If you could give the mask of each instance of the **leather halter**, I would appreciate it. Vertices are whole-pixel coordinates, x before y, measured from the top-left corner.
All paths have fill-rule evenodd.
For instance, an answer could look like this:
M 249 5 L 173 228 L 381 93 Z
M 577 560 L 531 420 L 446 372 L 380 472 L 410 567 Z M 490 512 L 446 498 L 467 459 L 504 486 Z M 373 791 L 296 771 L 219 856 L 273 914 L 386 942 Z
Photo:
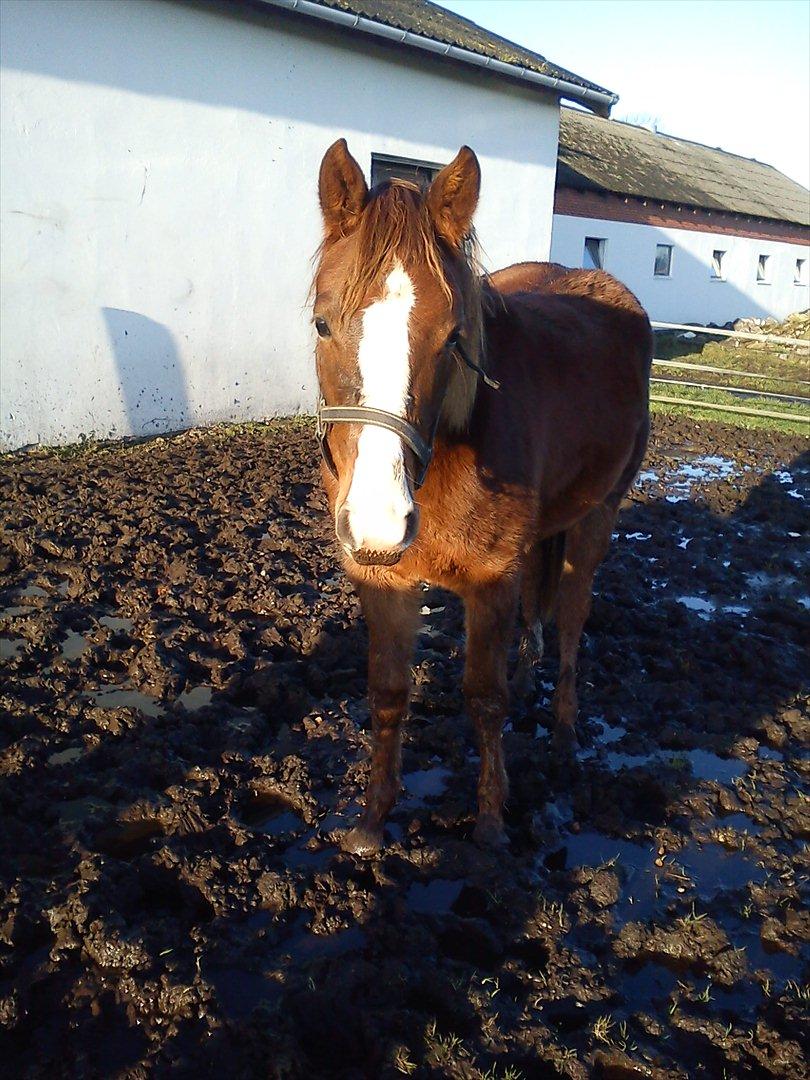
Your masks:
M 333 476 L 337 477 L 337 470 L 328 443 L 329 430 L 334 423 L 354 423 L 371 425 L 393 432 L 411 449 L 419 465 L 418 474 L 410 477 L 415 489 L 421 487 L 432 459 L 435 429 L 431 432 L 430 441 L 426 440 L 413 425 L 399 416 L 384 410 L 362 405 L 356 406 L 328 406 L 321 397 L 316 414 L 316 432 L 323 459 Z M 475 371 L 486 384 L 497 391 L 501 384 L 488 376 L 481 367 L 472 360 L 459 339 L 454 346 L 454 350 L 469 368 Z M 437 424 L 441 411 L 441 407 L 437 414 Z
M 365 406 L 327 406 L 321 398 L 316 415 L 316 431 L 324 460 L 333 475 L 337 477 L 337 472 L 328 443 L 329 427 L 335 423 L 355 423 L 371 425 L 388 430 L 398 435 L 413 452 L 419 464 L 419 474 L 411 478 L 415 488 L 421 487 L 432 458 L 432 445 L 423 438 L 413 425 L 395 414 L 382 410 Z

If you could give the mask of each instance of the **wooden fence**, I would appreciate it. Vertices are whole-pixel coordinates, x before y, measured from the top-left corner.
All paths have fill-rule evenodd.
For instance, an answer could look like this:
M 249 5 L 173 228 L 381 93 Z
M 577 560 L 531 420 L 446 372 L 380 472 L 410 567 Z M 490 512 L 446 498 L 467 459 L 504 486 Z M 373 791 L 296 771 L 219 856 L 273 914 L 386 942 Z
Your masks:
M 759 390 L 753 387 L 653 376 L 650 382 L 657 385 L 684 386 L 700 391 L 712 390 L 739 397 L 758 399 L 768 405 L 775 403 L 810 405 L 810 396 Z M 677 397 L 670 395 L 651 394 L 650 401 L 729 413 L 783 420 L 805 424 L 810 423 L 808 415 L 755 405 L 741 406 L 710 401 L 699 397 Z M 803 356 L 810 351 L 810 341 L 769 334 L 729 330 L 684 324 L 676 324 L 652 321 L 651 326 L 657 330 L 672 330 L 704 335 L 759 341 L 771 344 L 790 345 Z M 737 380 L 754 379 L 771 383 L 789 383 L 795 386 L 810 386 L 810 380 L 717 366 L 692 363 L 676 359 L 667 360 L 655 358 L 652 365 L 656 368 L 732 376 Z

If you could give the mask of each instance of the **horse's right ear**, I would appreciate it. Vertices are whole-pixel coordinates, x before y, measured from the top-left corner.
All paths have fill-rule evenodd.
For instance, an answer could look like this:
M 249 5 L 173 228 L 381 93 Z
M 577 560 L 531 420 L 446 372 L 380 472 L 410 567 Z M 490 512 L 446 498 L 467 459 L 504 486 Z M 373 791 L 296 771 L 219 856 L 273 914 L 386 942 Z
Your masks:
M 321 164 L 319 178 L 319 197 L 327 240 L 335 240 L 350 233 L 357 225 L 368 194 L 368 188 L 360 166 L 348 151 L 346 139 L 339 139 L 327 151 Z

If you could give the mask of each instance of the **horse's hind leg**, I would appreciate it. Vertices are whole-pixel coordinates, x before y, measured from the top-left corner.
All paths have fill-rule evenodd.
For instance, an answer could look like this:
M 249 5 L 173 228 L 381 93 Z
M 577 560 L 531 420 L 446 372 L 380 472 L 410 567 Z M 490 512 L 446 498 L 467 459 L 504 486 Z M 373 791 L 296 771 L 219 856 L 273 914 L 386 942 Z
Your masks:
M 576 686 L 577 656 L 583 628 L 591 607 L 594 575 L 608 550 L 618 507 L 618 500 L 612 500 L 608 503 L 603 503 L 567 531 L 565 552 L 557 599 L 556 620 L 559 641 L 560 663 L 559 677 L 552 704 L 555 720 L 554 742 L 559 748 L 568 750 L 577 744 L 575 729 L 578 705 Z
M 521 634 L 518 649 L 518 660 L 510 685 L 513 695 L 520 700 L 529 700 L 535 689 L 535 678 L 536 670 L 543 658 L 544 644 L 539 599 L 539 581 L 541 569 L 541 559 L 540 542 L 532 547 L 526 558 L 520 598 L 520 612 Z
M 410 687 L 410 665 L 418 622 L 418 594 L 412 591 L 404 592 L 360 586 L 358 590 L 369 632 L 368 692 L 372 727 L 372 754 L 363 815 L 359 824 L 342 840 L 345 849 L 361 855 L 372 854 L 381 848 L 385 820 L 398 795 L 400 784 L 401 725 L 407 710 Z
M 478 790 L 478 816 L 474 836 L 479 843 L 500 844 L 505 842 L 503 823 L 503 807 L 508 791 L 508 783 L 503 759 L 502 728 L 508 705 L 507 664 L 508 649 L 513 637 L 517 607 L 518 587 L 515 581 L 507 579 L 465 592 L 467 643 L 464 690 L 468 713 L 475 727 L 479 743 L 481 762 Z
M 516 669 L 511 682 L 511 689 L 516 696 L 526 700 L 535 690 L 535 671 L 542 660 L 544 651 L 543 627 L 550 619 L 553 613 L 565 546 L 565 533 L 561 532 L 536 541 L 525 558 L 520 600 L 521 622 L 521 632 Z

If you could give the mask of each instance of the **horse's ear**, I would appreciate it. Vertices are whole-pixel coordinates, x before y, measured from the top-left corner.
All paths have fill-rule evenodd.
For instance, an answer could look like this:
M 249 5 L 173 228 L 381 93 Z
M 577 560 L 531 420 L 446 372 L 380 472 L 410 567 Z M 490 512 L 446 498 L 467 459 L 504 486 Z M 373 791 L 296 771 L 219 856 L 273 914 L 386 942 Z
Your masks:
M 319 197 L 327 239 L 336 239 L 351 232 L 358 222 L 368 194 L 368 188 L 360 166 L 349 152 L 345 139 L 339 139 L 327 151 L 321 163 L 319 178 Z
M 458 250 L 470 232 L 474 213 L 478 202 L 481 176 L 479 162 L 474 152 L 467 146 L 463 146 L 453 161 L 441 170 L 430 185 L 427 196 L 427 206 L 436 231 L 452 247 Z

